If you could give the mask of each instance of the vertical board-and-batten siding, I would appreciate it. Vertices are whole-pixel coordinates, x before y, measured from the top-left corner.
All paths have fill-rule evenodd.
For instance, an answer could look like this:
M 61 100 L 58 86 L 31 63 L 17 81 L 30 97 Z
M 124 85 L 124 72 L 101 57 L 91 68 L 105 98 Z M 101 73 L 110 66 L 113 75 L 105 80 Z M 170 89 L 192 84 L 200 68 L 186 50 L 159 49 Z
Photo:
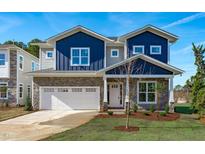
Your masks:
M 163 62 L 166 63 L 168 62 L 168 40 L 162 37 L 150 32 L 147 31 L 145 32 L 130 38 L 127 41 L 128 53 L 128 57 L 134 56 L 133 55 L 133 46 L 138 45 L 143 45 L 144 47 L 144 54 L 149 56 L 153 58 Z M 150 46 L 153 45 L 161 45 L 161 54 L 158 54 L 154 55 L 150 54 Z
M 89 35 L 82 32 L 77 32 L 77 33 L 57 41 L 56 44 L 56 69 L 59 70 L 98 70 L 103 68 L 104 66 L 104 41 Z M 70 66 L 71 60 L 71 48 L 74 47 L 86 47 L 90 48 L 90 66 Z

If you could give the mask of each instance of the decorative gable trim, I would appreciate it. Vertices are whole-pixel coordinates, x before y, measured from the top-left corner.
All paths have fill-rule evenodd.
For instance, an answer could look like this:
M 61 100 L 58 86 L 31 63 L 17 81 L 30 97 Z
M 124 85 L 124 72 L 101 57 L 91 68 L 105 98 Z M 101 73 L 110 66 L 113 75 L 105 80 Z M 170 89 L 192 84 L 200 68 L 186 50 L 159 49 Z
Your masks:
M 121 41 L 126 40 L 130 38 L 140 34 L 144 32 L 148 31 L 160 36 L 169 40 L 169 42 L 173 43 L 178 40 L 178 36 L 175 35 L 161 29 L 151 25 L 148 25 L 143 27 L 128 33 L 119 37 L 120 42 Z
M 48 43 L 52 43 L 59 40 L 74 34 L 78 32 L 82 32 L 97 38 L 104 41 L 111 43 L 115 42 L 114 41 L 102 35 L 88 29 L 84 27 L 79 25 L 79 26 L 74 27 L 70 29 L 58 34 L 51 37 L 46 40 Z
M 138 54 L 138 55 L 131 57 L 116 64 L 110 66 L 104 69 L 98 71 L 98 73 L 101 73 L 106 72 L 119 66 L 127 63 L 140 58 L 141 59 L 151 63 L 155 65 L 170 71 L 173 72 L 173 75 L 176 75 L 184 73 L 184 71 L 173 66 L 159 61 L 155 59 L 150 57 L 143 54 Z

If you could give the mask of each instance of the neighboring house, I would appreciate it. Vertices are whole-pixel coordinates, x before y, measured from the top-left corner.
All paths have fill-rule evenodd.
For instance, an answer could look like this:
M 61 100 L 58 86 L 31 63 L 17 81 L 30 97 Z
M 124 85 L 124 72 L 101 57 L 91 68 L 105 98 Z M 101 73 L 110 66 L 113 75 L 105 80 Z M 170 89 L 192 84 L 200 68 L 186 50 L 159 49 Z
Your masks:
M 33 78 L 33 97 L 32 101 L 34 109 L 51 109 L 55 110 L 78 109 L 97 109 L 102 111 L 108 108 L 125 108 L 125 101 L 129 96 L 128 91 L 135 94 L 130 98 L 132 102 L 137 102 L 142 108 L 149 108 L 151 104 L 162 109 L 170 102 L 174 102 L 173 93 L 173 79 L 175 75 L 183 74 L 183 71 L 169 64 L 170 56 L 170 45 L 176 42 L 178 38 L 177 36 L 165 31 L 151 25 L 148 25 L 144 27 L 119 37 L 106 37 L 84 27 L 78 26 L 49 38 L 45 42 L 33 44 L 40 46 L 40 66 L 41 70 L 29 73 Z M 132 62 L 135 69 L 131 72 L 130 81 L 126 72 L 122 69 Z M 162 84 L 165 88 L 161 91 L 157 90 L 158 84 Z
M 29 53 L 18 47 L 14 45 L 0 45 L 0 104 L 2 105 L 3 102 L 8 102 L 10 105 L 14 106 L 19 105 L 23 105 L 25 102 L 27 96 L 30 97 L 32 96 L 32 77 L 24 73 L 28 72 L 35 71 L 38 69 L 38 58 L 37 58 Z

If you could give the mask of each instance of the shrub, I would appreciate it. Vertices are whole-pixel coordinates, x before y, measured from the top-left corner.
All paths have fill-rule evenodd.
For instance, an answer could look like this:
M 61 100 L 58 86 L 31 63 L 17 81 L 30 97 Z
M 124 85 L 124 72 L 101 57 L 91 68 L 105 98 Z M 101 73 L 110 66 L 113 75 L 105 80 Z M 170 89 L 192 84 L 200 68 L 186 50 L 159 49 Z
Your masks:
M 177 113 L 190 114 L 194 113 L 194 109 L 193 109 L 189 106 L 175 106 L 174 111 Z
M 134 103 L 133 106 L 133 112 L 137 113 L 136 112 L 138 111 L 138 107 L 137 103 Z
M 27 111 L 32 111 L 33 108 L 32 107 L 31 99 L 28 97 L 27 96 L 25 104 L 25 108 L 23 108 Z
M 150 116 L 150 113 L 146 112 L 142 113 L 146 116 Z
M 165 113 L 169 113 L 169 105 L 167 103 L 165 106 Z
M 112 116 L 113 115 L 113 111 L 107 111 L 108 115 Z
M 150 110 L 149 108 L 150 112 L 153 112 L 151 113 L 155 112 L 155 109 L 153 104 L 151 105 L 150 106 Z
M 166 116 L 167 113 L 165 112 L 160 112 L 160 114 L 159 112 L 160 116 Z

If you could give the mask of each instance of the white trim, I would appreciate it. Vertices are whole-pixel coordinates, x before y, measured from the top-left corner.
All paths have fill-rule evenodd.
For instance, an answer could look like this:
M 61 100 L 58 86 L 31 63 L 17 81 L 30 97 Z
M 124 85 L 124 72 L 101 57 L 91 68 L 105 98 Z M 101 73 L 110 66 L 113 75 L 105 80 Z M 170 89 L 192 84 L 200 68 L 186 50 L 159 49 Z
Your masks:
M 53 48 L 54 53 L 53 56 L 54 54 L 53 67 L 55 71 L 56 69 L 56 41 L 54 44 L 54 50 Z
M 124 60 L 127 59 L 127 40 L 125 40 L 124 47 Z
M 90 66 L 90 48 L 88 47 L 71 47 L 70 52 L 70 60 L 71 58 L 70 62 L 70 66 Z M 83 49 L 87 49 L 88 51 L 88 64 L 81 64 L 81 50 Z M 73 58 L 72 54 L 72 50 L 75 49 L 79 49 L 79 64 L 73 64 L 72 58 L 73 60 L 72 56 Z
M 19 70 L 23 71 L 24 69 L 24 56 L 23 55 L 19 55 L 18 57 L 19 59 Z M 23 60 L 22 61 L 22 68 L 20 68 L 20 56 Z
M 144 54 L 144 45 L 134 45 L 133 48 L 133 53 L 134 55 L 139 54 Z M 142 53 L 136 52 L 135 53 L 135 48 L 142 48 Z
M 173 66 L 169 64 L 167 64 L 155 59 L 143 54 L 138 54 L 134 56 L 133 56 L 118 63 L 112 65 L 104 69 L 99 70 L 97 73 L 105 72 L 112 69 L 124 64 L 125 64 L 130 61 L 140 58 L 153 64 L 168 70 L 174 73 L 175 74 L 180 74 L 184 73 L 184 71 Z
M 174 102 L 174 93 L 173 80 L 174 76 L 173 76 L 169 78 L 169 105 L 172 105 L 170 104 Z
M 153 102 L 148 102 L 148 92 L 149 94 L 148 89 L 148 83 L 155 83 L 155 86 L 157 86 L 157 81 L 137 81 L 137 100 L 138 104 L 157 104 L 157 91 L 155 88 L 155 92 L 149 92 L 151 93 L 155 93 L 155 101 Z M 145 91 L 146 95 L 146 102 L 140 102 L 139 99 L 139 92 L 140 94 L 139 89 L 139 83 L 146 83 L 146 93 Z
M 53 51 L 48 50 L 47 52 L 46 50 L 46 54 L 45 59 L 49 60 L 47 59 L 53 59 L 54 58 Z M 52 53 L 52 57 L 48 57 L 48 53 Z
M 153 55 L 160 55 L 161 53 L 161 45 L 150 45 L 150 54 Z M 159 53 L 154 53 L 152 50 L 152 48 L 157 48 L 155 47 L 159 48 Z
M 108 101 L 107 90 L 107 84 L 108 86 L 107 81 L 107 79 L 104 75 L 103 79 L 104 87 L 103 92 L 104 90 L 103 101 L 105 103 L 109 102 Z
M 104 68 L 108 67 L 107 66 L 107 44 L 108 43 L 104 42 Z
M 170 64 L 170 44 L 168 40 L 167 42 L 167 46 L 168 50 L 167 57 L 167 63 Z
M 178 39 L 178 36 L 175 35 L 165 31 L 154 26 L 150 25 L 147 25 L 143 27 L 128 33 L 119 37 L 120 40 L 124 39 L 128 39 L 132 37 L 140 34 L 146 31 L 148 31 L 153 32 L 153 33 L 165 38 L 166 38 L 171 42 L 173 43 L 174 42 Z
M 32 76 L 32 79 L 31 90 L 32 88 L 31 93 L 31 97 L 32 107 L 34 107 L 34 97 L 33 99 L 34 95 L 34 85 L 33 78 Z M 40 94 L 39 95 L 40 97 Z
M 23 83 L 19 83 L 19 88 L 18 86 L 19 90 L 19 92 L 20 94 L 20 87 L 22 87 L 22 96 L 21 98 L 19 94 L 19 100 L 20 99 L 23 99 L 24 97 L 24 84 Z
M 74 27 L 70 29 L 58 34 L 51 37 L 47 39 L 47 43 L 48 42 L 56 41 L 69 36 L 78 32 L 82 32 L 97 38 L 101 40 L 102 40 L 113 43 L 114 41 L 102 35 L 88 29 L 82 26 L 78 26 Z
M 109 55 L 113 58 L 119 57 L 119 49 L 113 49 L 115 48 L 111 49 L 111 55 Z M 117 51 L 117 55 L 115 56 L 113 56 L 112 52 L 113 54 L 113 51 Z
M 131 78 L 167 78 L 168 79 L 174 75 L 129 75 Z M 106 75 L 107 78 L 127 78 L 128 75 L 116 75 L 118 74 L 114 75 Z
M 7 89 L 6 96 L 5 98 L 1 98 L 0 96 L 0 100 L 8 100 L 8 96 L 9 92 L 8 94 L 9 89 L 8 91 L 9 86 L 8 88 L 8 82 L 0 82 L 0 84 L 6 84 Z

